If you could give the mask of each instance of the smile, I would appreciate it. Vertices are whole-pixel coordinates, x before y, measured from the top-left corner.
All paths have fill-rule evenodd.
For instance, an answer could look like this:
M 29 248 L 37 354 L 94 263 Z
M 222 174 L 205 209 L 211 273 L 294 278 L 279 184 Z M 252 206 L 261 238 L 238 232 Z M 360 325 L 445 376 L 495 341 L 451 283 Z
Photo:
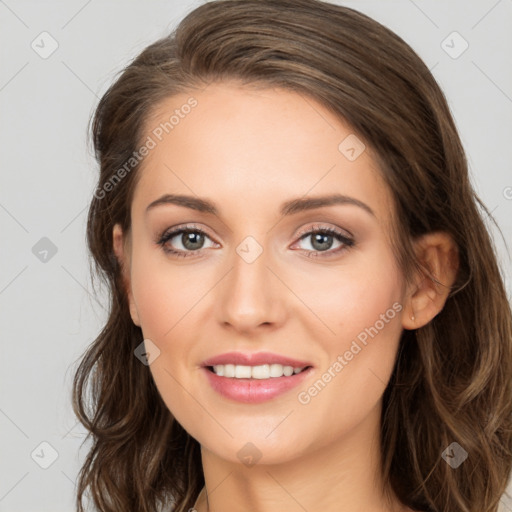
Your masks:
M 212 389 L 223 397 L 238 402 L 253 404 L 265 402 L 284 394 L 302 383 L 314 370 L 311 366 L 302 368 L 298 367 L 284 366 L 277 364 L 267 365 L 249 366 L 226 364 L 228 365 L 216 365 L 212 367 L 203 367 L 202 369 L 208 383 Z

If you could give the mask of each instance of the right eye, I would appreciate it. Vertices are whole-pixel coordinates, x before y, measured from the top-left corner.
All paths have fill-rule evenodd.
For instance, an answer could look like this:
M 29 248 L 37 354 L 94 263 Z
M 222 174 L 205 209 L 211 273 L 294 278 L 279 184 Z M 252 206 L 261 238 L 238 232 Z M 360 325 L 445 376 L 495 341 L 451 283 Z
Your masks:
M 212 239 L 202 230 L 193 226 L 185 226 L 166 231 L 165 231 L 160 236 L 157 242 L 166 253 L 175 255 L 181 257 L 189 257 L 193 255 L 189 253 L 195 253 L 199 252 L 203 249 L 202 245 L 204 244 L 205 238 Z M 181 248 L 176 249 L 172 246 L 176 244 L 181 244 Z M 175 238 L 177 242 L 171 243 Z

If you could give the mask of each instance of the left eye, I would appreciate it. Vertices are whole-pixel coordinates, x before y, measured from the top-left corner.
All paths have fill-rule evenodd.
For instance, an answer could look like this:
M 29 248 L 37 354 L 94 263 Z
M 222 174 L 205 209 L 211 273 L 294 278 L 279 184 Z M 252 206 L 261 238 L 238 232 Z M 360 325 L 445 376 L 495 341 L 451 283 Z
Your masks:
M 157 242 L 162 248 L 167 253 L 182 257 L 189 257 L 203 249 L 203 245 L 206 238 L 212 242 L 209 248 L 216 245 L 205 232 L 198 228 L 190 227 L 185 228 L 179 228 L 162 234 Z M 304 249 L 309 253 L 308 256 L 318 257 L 324 255 L 320 253 L 334 254 L 351 247 L 356 243 L 353 240 L 337 230 L 332 228 L 316 228 L 302 234 L 298 241 L 309 239 L 313 242 L 311 242 L 312 249 Z M 183 248 L 173 248 L 172 240 L 176 238 Z M 333 239 L 337 240 L 341 246 L 331 251 Z
M 319 253 L 329 252 L 330 253 L 336 253 L 345 248 L 353 246 L 354 244 L 353 240 L 334 229 L 330 228 L 323 228 L 309 231 L 301 236 L 300 240 L 311 240 L 310 244 L 312 248 L 312 256 L 315 256 Z M 330 250 L 333 244 L 333 239 L 338 241 L 341 246 L 331 251 Z

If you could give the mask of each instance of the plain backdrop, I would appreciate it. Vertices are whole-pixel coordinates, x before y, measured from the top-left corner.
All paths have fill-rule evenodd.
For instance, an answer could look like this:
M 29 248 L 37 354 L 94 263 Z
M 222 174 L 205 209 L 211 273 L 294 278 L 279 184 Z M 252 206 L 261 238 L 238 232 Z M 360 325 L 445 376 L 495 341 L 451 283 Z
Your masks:
M 168 33 L 185 14 L 200 4 L 200 0 L 136 2 L 132 0 L 121 2 L 93 0 L 44 1 L 0 0 L 0 134 L 1 146 L 0 227 L 0 304 L 1 326 L 0 387 L 0 512 L 53 512 L 74 510 L 76 475 L 89 445 L 81 446 L 85 433 L 74 416 L 70 404 L 72 376 L 76 361 L 104 324 L 106 300 L 92 295 L 85 239 L 86 211 L 97 179 L 97 167 L 86 139 L 89 116 L 116 73 L 147 45 Z M 395 31 L 419 53 L 445 92 L 466 149 L 475 188 L 500 225 L 503 238 L 490 222 L 510 297 L 512 285 L 512 265 L 503 240 L 512 241 L 512 30 L 512 0 L 457 0 L 438 2 L 433 0 L 341 1 L 336 2 L 362 11 Z M 512 511 L 512 498 L 503 496 L 503 510 Z

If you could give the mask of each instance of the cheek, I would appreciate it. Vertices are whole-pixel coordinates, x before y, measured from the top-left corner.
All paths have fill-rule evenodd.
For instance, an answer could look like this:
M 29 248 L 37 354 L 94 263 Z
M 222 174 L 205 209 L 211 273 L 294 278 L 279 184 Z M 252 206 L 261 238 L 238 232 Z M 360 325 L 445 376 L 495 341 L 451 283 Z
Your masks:
M 371 331 L 376 337 L 375 328 L 378 332 L 379 337 L 388 336 L 390 329 L 395 332 L 400 329 L 400 323 L 397 318 L 402 307 L 401 302 L 402 301 L 400 280 L 392 261 L 387 265 L 385 261 L 381 260 L 373 266 L 366 266 L 358 272 L 353 271 L 340 291 L 339 304 L 343 305 L 338 312 L 338 319 L 337 326 L 343 339 L 358 339 L 364 342 L 365 334 L 369 336 Z
M 300 271 L 300 279 L 295 275 L 293 283 L 293 290 L 310 312 L 303 307 L 301 315 L 303 322 L 307 327 L 312 338 L 323 345 L 326 352 L 345 351 L 350 347 L 351 340 L 360 335 L 362 339 L 366 330 L 376 325 L 379 332 L 388 332 L 390 326 L 395 334 L 401 330 L 394 325 L 400 323 L 397 319 L 402 299 L 402 291 L 400 274 L 393 255 L 384 242 L 374 243 L 372 247 L 350 255 L 343 264 L 337 267 L 326 267 L 311 271 L 311 267 Z
M 369 253 L 356 264 L 348 266 L 346 271 L 337 272 L 335 280 L 331 278 L 329 285 L 325 287 L 326 293 L 314 292 L 315 309 L 329 329 L 318 330 L 315 339 L 326 356 L 318 373 L 318 378 L 310 387 L 299 390 L 298 400 L 311 415 L 315 424 L 322 419 L 332 426 L 332 435 L 339 434 L 339 430 L 349 429 L 363 419 L 381 398 L 392 372 L 402 329 L 401 322 L 402 301 L 400 273 L 396 267 L 393 255 L 382 246 L 373 253 Z
M 193 307 L 204 294 L 207 288 L 199 275 L 191 279 L 190 272 L 179 266 L 173 266 L 163 257 L 152 251 L 140 251 L 139 254 L 134 254 L 131 272 L 132 290 L 144 335 L 147 338 L 163 341 L 173 337 L 174 331 L 179 330 L 180 324 L 187 323 L 190 316 L 194 315 Z
M 338 313 L 339 343 L 336 344 L 337 355 L 343 355 L 353 382 L 369 390 L 383 391 L 383 382 L 387 382 L 393 367 L 401 331 L 401 312 L 403 308 L 402 302 L 400 276 L 393 255 L 382 245 L 379 250 L 371 253 L 362 264 L 353 268 L 342 291 L 339 304 L 344 305 Z
M 194 306 L 205 293 L 204 284 L 199 280 L 190 280 L 190 275 L 178 266 L 174 268 L 163 258 L 141 251 L 133 257 L 131 272 L 132 290 L 142 328 L 144 339 L 148 339 L 158 347 L 159 355 L 151 364 L 149 368 L 156 386 L 162 399 L 175 418 L 183 425 L 193 425 L 202 424 L 204 411 L 192 406 L 190 396 L 183 390 L 189 387 L 189 381 L 195 370 L 196 359 L 192 350 L 195 333 L 193 329 L 195 310 Z
M 154 251 L 141 249 L 133 254 L 131 270 L 131 284 L 144 338 L 150 340 L 159 348 L 159 356 L 150 364 L 150 370 L 163 399 L 169 409 L 176 413 L 178 420 L 180 411 L 190 410 L 190 398 L 180 385 L 188 380 L 194 380 L 199 360 L 198 348 L 195 342 L 200 331 L 200 316 L 206 301 L 200 302 L 215 284 L 205 272 L 195 269 L 193 279 L 190 271 L 183 266 L 172 264 Z M 196 412 L 188 411 L 188 417 Z

